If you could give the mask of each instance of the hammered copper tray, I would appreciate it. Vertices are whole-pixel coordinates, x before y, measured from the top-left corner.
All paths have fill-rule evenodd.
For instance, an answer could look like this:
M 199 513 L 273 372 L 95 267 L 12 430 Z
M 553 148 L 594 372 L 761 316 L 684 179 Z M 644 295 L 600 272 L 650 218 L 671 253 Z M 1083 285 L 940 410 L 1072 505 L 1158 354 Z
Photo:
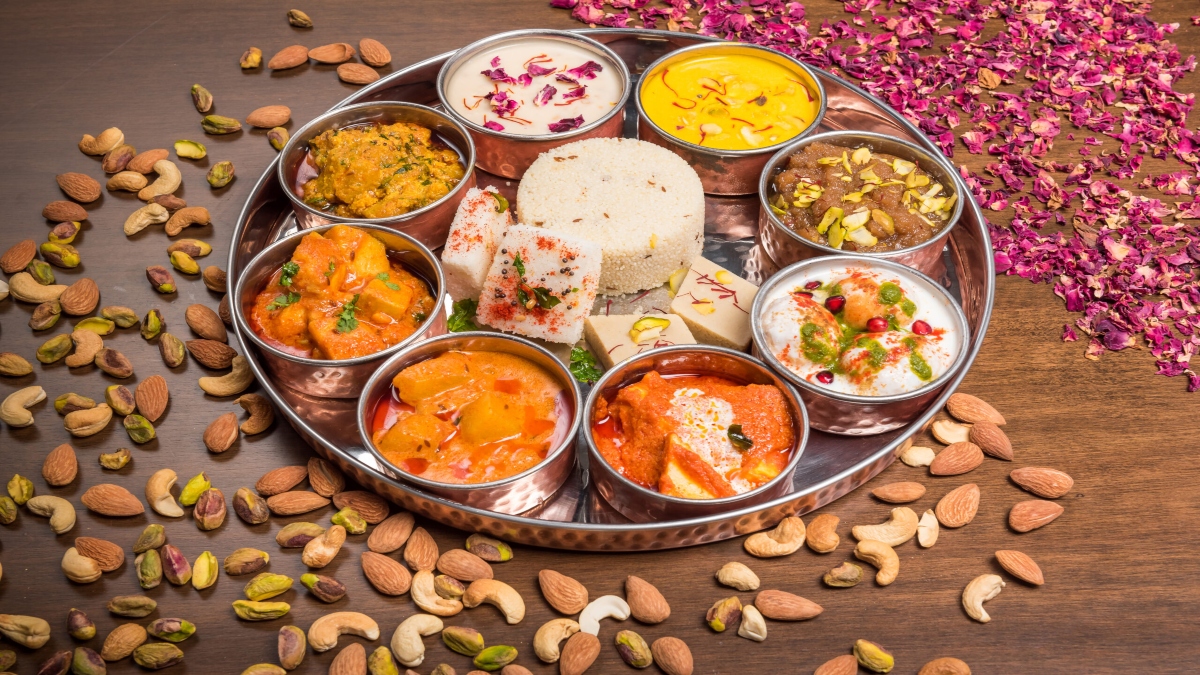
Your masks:
M 794 476 L 792 492 L 769 503 L 706 518 L 637 524 L 630 522 L 607 505 L 589 484 L 588 459 L 584 442 L 577 443 L 578 463 L 573 476 L 549 502 L 518 517 L 468 507 L 427 494 L 396 478 L 392 469 L 382 467 L 360 443 L 355 420 L 355 400 L 318 399 L 306 396 L 268 378 L 248 340 L 240 340 L 259 382 L 297 432 L 320 453 L 362 484 L 408 510 L 461 529 L 482 532 L 520 543 L 577 550 L 618 551 L 674 548 L 716 541 L 762 529 L 788 515 L 808 512 L 847 494 L 887 467 L 905 440 L 929 421 L 959 384 L 983 342 L 993 304 L 994 268 L 987 228 L 979 206 L 969 199 L 960 223 L 953 231 L 944 255 L 945 268 L 940 279 L 962 303 L 971 328 L 968 358 L 935 403 L 909 427 L 877 436 L 851 437 L 813 432 Z M 707 198 L 705 256 L 759 284 L 776 269 L 756 245 L 758 197 Z M 237 222 L 228 269 L 231 281 L 259 250 L 297 226 L 272 164 L 258 181 Z M 818 70 L 828 97 L 828 110 L 819 130 L 854 129 L 894 134 L 938 151 L 913 125 L 876 98 L 837 77 Z M 671 32 L 631 29 L 600 29 L 579 31 L 608 45 L 626 61 L 636 80 L 644 68 L 666 52 L 713 38 Z M 387 99 L 437 105 L 434 81 L 450 52 L 404 68 L 356 93 L 337 105 Z M 479 186 L 494 185 L 511 198 L 515 195 L 517 183 L 479 171 Z M 631 100 L 625 135 L 635 136 L 636 111 Z M 970 194 L 960 182 L 959 194 Z

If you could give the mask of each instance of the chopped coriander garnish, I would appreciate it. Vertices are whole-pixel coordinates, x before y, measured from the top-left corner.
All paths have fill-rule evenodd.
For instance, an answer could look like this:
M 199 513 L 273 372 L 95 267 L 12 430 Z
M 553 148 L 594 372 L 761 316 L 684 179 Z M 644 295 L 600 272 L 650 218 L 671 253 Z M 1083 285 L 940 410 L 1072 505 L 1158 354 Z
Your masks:
M 376 275 L 376 278 L 380 280 L 385 282 L 389 280 L 390 276 L 387 272 L 381 272 Z
M 569 371 L 581 382 L 589 384 L 595 383 L 602 375 L 601 371 L 594 356 L 588 350 L 578 347 L 576 347 L 571 350 L 570 356 Z
M 415 321 L 419 323 L 424 321 L 428 316 L 423 312 L 419 311 L 412 314 L 412 316 Z
M 727 434 L 732 445 L 738 450 L 744 452 L 753 446 L 753 440 L 744 434 L 742 429 L 742 425 L 738 424 L 733 424 L 728 427 Z
M 357 308 L 356 304 L 360 296 L 359 294 L 355 294 L 351 301 L 344 304 L 339 314 L 335 331 L 339 333 L 347 333 L 352 331 L 357 328 L 358 322 L 354 315 Z
M 514 256 L 513 265 L 516 270 L 522 278 L 526 272 L 524 264 L 518 252 Z
M 331 259 L 328 269 L 325 273 L 325 277 L 328 279 L 333 275 L 336 269 L 336 263 Z
M 280 278 L 279 285 L 284 286 L 290 286 L 293 282 L 293 278 L 300 270 L 299 264 L 293 261 L 289 261 L 282 266 L 282 273 Z
M 285 308 L 299 301 L 301 297 L 299 293 L 290 292 L 285 295 L 278 296 L 267 305 L 266 309 L 272 311 Z
M 400 291 L 400 286 L 393 282 L 385 282 L 385 284 L 390 290 L 395 291 Z
M 477 330 L 477 326 L 474 322 L 477 309 L 477 301 L 469 298 L 457 301 L 453 305 L 453 311 L 447 322 L 447 327 L 450 332 L 461 332 Z

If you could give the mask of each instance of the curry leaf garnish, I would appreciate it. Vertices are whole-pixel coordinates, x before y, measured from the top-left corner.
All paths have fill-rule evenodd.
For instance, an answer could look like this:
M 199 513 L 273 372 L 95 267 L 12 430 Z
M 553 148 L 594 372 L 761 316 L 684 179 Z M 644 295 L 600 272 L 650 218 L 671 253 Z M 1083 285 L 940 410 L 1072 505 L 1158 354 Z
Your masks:
M 280 278 L 279 285 L 284 286 L 290 286 L 293 282 L 293 278 L 300 270 L 299 264 L 293 261 L 289 261 L 282 266 L 282 273 Z
M 515 253 L 513 261 L 513 265 L 516 270 L 521 277 L 525 277 L 524 276 L 526 272 L 525 268 L 524 263 L 521 258 L 519 253 Z
M 357 328 L 358 322 L 355 316 L 359 294 L 355 294 L 351 301 L 344 304 L 339 314 L 335 331 L 339 333 L 347 333 L 352 331 Z
M 573 376 L 581 382 L 589 384 L 596 382 L 602 375 L 595 358 L 589 351 L 579 347 L 576 347 L 571 350 L 570 357 L 569 369 Z
M 453 311 L 447 322 L 447 327 L 450 332 L 458 332 L 473 331 L 477 329 L 477 325 L 474 323 L 477 307 L 477 301 L 473 299 L 467 298 L 453 303 Z
M 540 287 L 534 287 L 532 289 L 538 306 L 544 309 L 550 309 L 561 303 L 561 299 L 551 294 L 548 288 Z
M 739 451 L 745 452 L 753 446 L 753 440 L 744 434 L 742 428 L 742 424 L 733 424 L 728 427 L 727 435 L 732 445 Z

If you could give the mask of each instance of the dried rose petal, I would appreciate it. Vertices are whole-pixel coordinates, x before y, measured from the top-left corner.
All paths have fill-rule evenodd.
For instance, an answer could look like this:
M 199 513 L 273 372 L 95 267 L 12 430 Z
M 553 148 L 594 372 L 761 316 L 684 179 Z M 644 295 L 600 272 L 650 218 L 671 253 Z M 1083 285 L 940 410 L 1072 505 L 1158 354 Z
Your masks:
M 557 89 L 551 85 L 545 85 L 545 87 L 537 93 L 534 98 L 534 104 L 540 106 L 547 105 L 557 92 Z
M 564 118 L 556 122 L 550 123 L 548 126 L 550 131 L 554 133 L 560 133 L 573 130 L 582 126 L 584 122 L 583 116 L 579 116 L 572 118 Z

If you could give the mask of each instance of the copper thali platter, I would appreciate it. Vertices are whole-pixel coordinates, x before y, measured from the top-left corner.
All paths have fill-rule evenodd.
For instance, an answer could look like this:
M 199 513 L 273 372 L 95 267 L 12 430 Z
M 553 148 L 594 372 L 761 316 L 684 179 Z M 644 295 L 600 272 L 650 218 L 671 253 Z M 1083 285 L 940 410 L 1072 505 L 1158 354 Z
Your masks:
M 519 543 L 575 550 L 624 551 L 672 548 L 714 542 L 765 528 L 787 515 L 806 513 L 849 493 L 888 466 L 905 441 L 928 422 L 960 383 L 982 344 L 992 309 L 995 273 L 987 227 L 978 205 L 967 199 L 960 224 L 954 228 L 943 256 L 945 271 L 935 277 L 959 299 L 972 329 L 965 366 L 953 376 L 939 398 L 911 426 L 876 436 L 837 436 L 813 431 L 794 476 L 792 492 L 769 503 L 704 518 L 634 524 L 616 512 L 590 487 L 585 443 L 577 443 L 578 461 L 574 474 L 555 496 L 535 510 L 516 517 L 468 507 L 426 493 L 398 479 L 361 446 L 356 425 L 356 400 L 321 399 L 301 394 L 269 378 L 250 342 L 239 335 L 247 359 L 259 382 L 300 436 L 359 483 L 415 513 L 461 529 L 486 533 Z M 760 285 L 776 268 L 756 244 L 758 197 L 707 197 L 704 256 Z M 231 284 L 256 252 L 298 227 L 272 163 L 255 186 L 235 229 L 228 268 Z M 938 152 L 916 127 L 871 95 L 833 75 L 818 70 L 829 104 L 820 131 L 847 129 L 874 131 L 910 140 Z M 579 30 L 622 56 L 634 77 L 664 53 L 713 38 L 671 32 L 634 29 Z M 449 52 L 397 71 L 343 100 L 339 106 L 370 101 L 405 101 L 437 105 L 435 80 Z M 479 186 L 494 185 L 512 199 L 518 184 L 477 170 Z M 636 110 L 626 120 L 626 136 L 635 136 Z M 968 194 L 966 186 L 959 183 L 960 194 Z

